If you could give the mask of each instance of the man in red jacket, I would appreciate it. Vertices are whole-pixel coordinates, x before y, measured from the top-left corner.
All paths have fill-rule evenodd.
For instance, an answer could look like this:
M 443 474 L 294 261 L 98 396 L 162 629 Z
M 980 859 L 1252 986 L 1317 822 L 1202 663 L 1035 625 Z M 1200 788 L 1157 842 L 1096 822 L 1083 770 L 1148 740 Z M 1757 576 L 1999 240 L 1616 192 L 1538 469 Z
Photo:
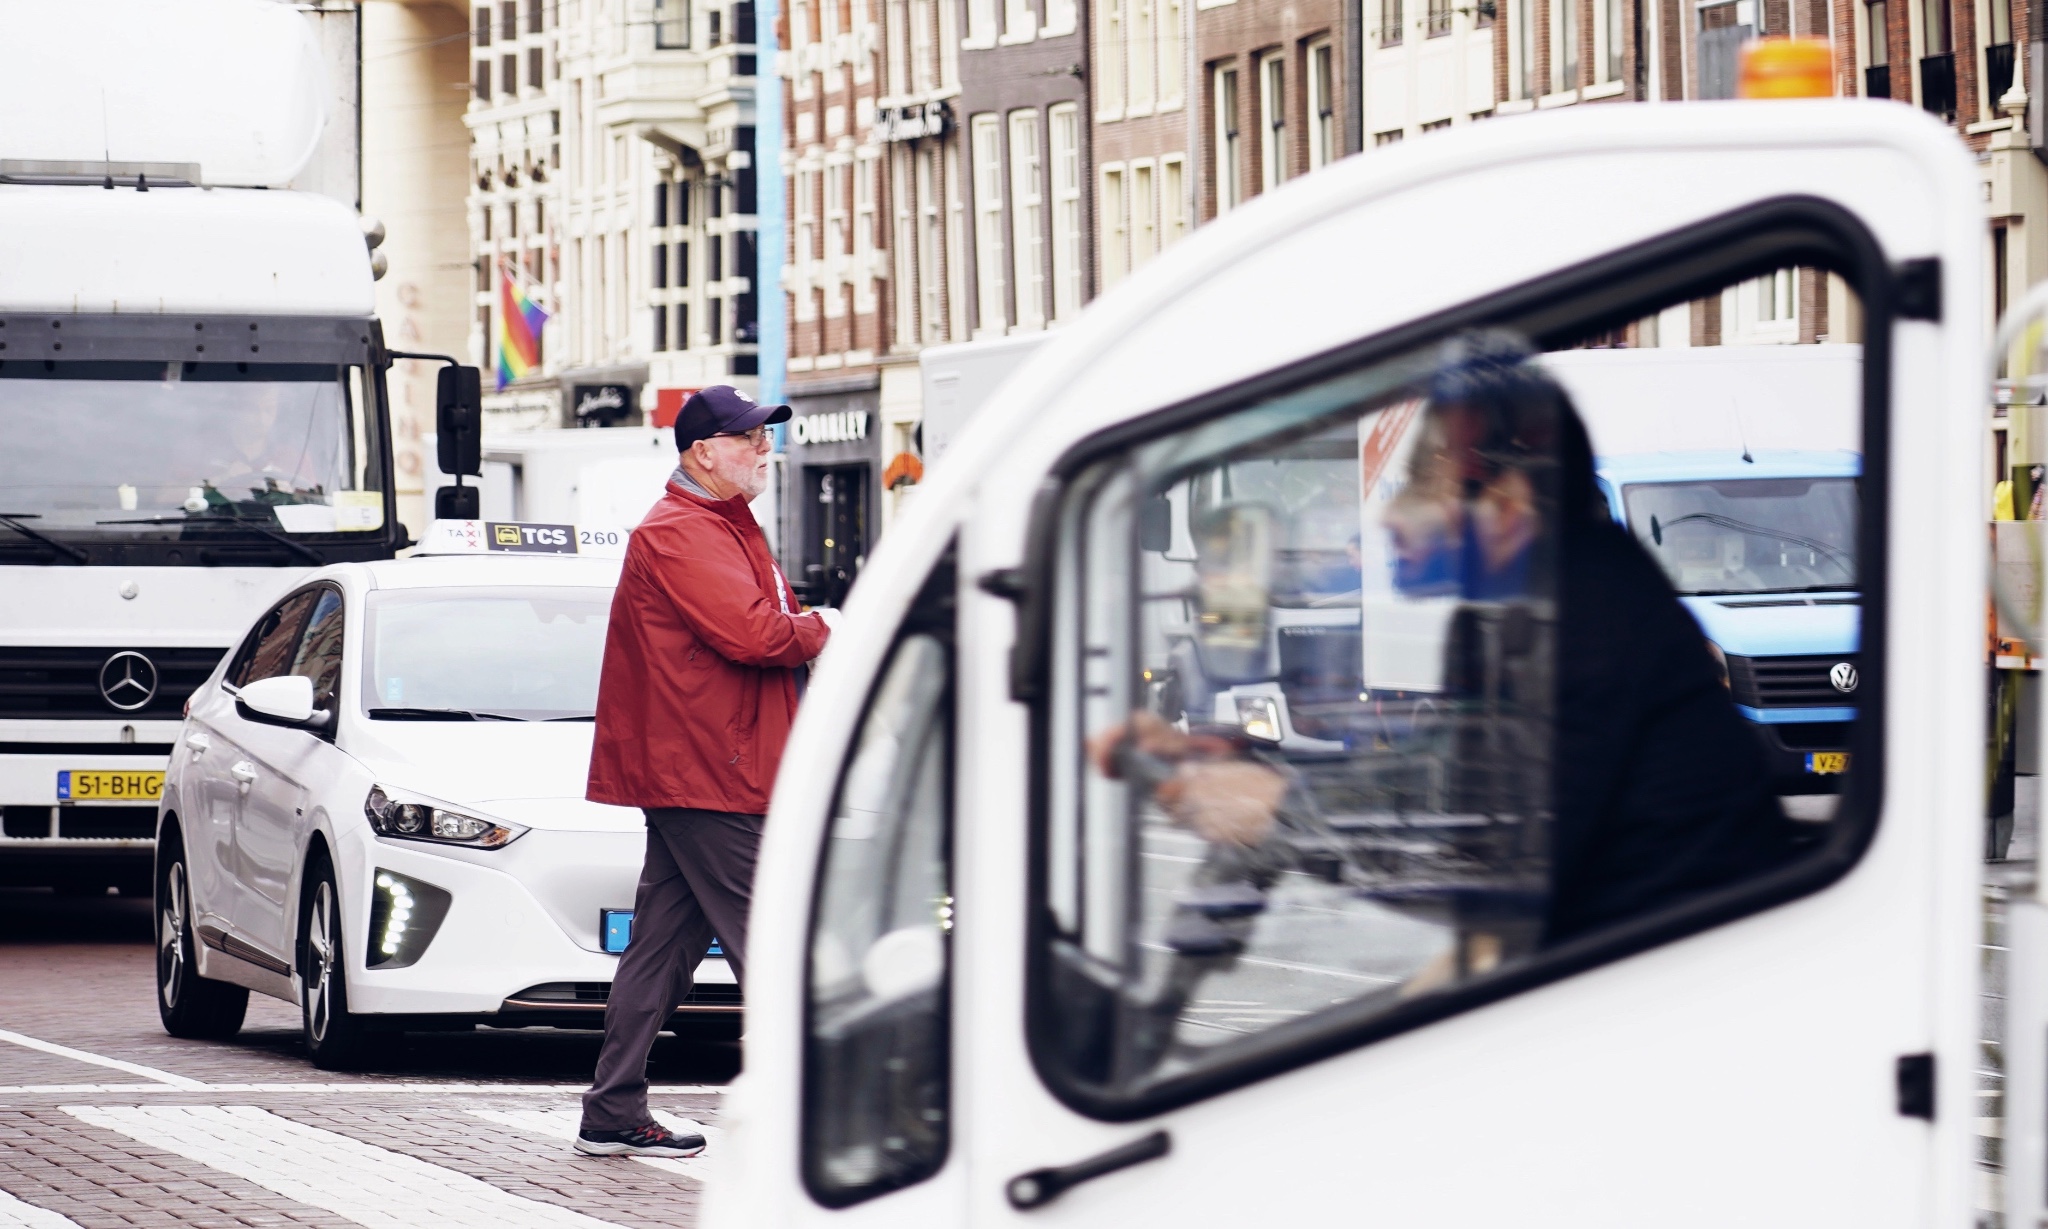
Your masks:
M 821 652 L 830 633 L 821 615 L 801 612 L 747 504 L 767 487 L 770 425 L 790 418 L 788 406 L 761 406 L 730 386 L 713 386 L 690 396 L 674 424 L 680 459 L 663 497 L 632 534 L 612 607 L 602 668 L 587 797 L 598 802 L 644 809 L 648 840 L 630 939 L 611 988 L 593 1088 L 585 1095 L 577 1150 L 596 1155 L 692 1156 L 704 1149 L 702 1136 L 671 1134 L 652 1119 L 645 1070 L 652 1043 L 716 936 L 743 983 L 752 878 L 768 799 L 798 700 L 797 671 Z

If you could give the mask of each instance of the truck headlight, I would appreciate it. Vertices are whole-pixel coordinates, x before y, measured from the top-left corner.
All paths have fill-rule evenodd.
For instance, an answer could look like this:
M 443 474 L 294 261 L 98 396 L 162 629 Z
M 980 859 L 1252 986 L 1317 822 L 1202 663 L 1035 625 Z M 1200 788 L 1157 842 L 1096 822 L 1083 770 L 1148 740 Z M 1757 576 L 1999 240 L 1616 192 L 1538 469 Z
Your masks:
M 365 800 L 365 814 L 374 830 L 385 836 L 490 849 L 502 847 L 525 833 L 525 828 L 444 808 L 429 802 L 404 800 L 394 797 L 381 786 L 373 786 Z
M 1247 736 L 1267 741 L 1278 742 L 1284 738 L 1277 703 L 1270 696 L 1237 696 L 1237 709 L 1239 725 Z

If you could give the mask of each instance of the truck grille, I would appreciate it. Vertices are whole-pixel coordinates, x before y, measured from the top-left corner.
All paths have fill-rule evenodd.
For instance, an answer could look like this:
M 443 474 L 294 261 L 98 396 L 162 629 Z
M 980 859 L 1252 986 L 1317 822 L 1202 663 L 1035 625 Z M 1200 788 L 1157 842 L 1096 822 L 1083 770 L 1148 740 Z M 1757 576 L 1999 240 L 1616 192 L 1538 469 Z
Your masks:
M 155 836 L 158 809 L 154 806 L 67 806 L 16 805 L 0 808 L 0 833 L 15 839 L 149 839 Z
M 127 650 L 117 647 L 56 648 L 0 646 L 0 717 L 39 719 L 178 719 L 188 696 L 208 677 L 223 655 L 222 649 L 162 648 Z M 139 706 L 125 707 L 143 699 L 143 693 L 134 687 L 118 687 L 112 700 L 102 688 L 102 672 L 112 659 L 125 652 L 135 652 L 147 661 L 147 670 L 138 662 L 133 669 L 109 677 L 118 684 L 128 675 L 154 674 L 154 689 Z
M 1816 707 L 1839 707 L 1856 705 L 1856 689 L 1845 692 L 1834 686 L 1830 675 L 1837 665 L 1845 664 L 1853 670 L 1860 670 L 1857 653 L 1830 656 L 1764 657 L 1728 656 L 1729 684 L 1735 703 L 1754 708 Z

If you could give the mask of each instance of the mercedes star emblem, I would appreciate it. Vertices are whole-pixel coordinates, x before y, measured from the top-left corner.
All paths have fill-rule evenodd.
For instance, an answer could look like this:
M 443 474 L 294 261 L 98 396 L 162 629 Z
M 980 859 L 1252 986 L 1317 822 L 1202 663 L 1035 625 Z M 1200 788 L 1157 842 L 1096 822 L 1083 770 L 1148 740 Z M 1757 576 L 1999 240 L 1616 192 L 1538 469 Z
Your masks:
M 156 696 L 159 680 L 157 668 L 148 657 L 136 651 L 123 651 L 108 658 L 99 670 L 98 683 L 101 694 L 110 706 L 123 712 L 133 712 L 146 706 Z
M 1849 662 L 1838 662 L 1830 669 L 1828 678 L 1833 687 L 1839 692 L 1849 694 L 1856 691 L 1860 681 L 1858 671 L 1855 665 Z

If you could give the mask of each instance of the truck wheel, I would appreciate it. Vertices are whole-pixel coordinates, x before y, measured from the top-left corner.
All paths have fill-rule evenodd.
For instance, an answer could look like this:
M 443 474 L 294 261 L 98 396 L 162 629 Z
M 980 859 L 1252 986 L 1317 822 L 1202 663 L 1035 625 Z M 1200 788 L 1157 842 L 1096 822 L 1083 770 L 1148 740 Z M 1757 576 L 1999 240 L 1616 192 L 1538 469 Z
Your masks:
M 320 864 L 310 884 L 302 930 L 304 936 L 300 965 L 302 988 L 302 1015 L 305 1043 L 315 1066 L 330 1070 L 349 1070 L 361 1062 L 365 1039 L 362 1021 L 348 1011 L 345 970 L 344 926 L 332 869 Z
M 166 1032 L 175 1037 L 195 1039 L 225 1039 L 235 1036 L 244 1021 L 249 992 L 246 988 L 198 976 L 193 937 L 189 884 L 181 847 L 168 832 L 159 858 L 155 892 L 156 932 L 156 981 L 160 1018 Z

